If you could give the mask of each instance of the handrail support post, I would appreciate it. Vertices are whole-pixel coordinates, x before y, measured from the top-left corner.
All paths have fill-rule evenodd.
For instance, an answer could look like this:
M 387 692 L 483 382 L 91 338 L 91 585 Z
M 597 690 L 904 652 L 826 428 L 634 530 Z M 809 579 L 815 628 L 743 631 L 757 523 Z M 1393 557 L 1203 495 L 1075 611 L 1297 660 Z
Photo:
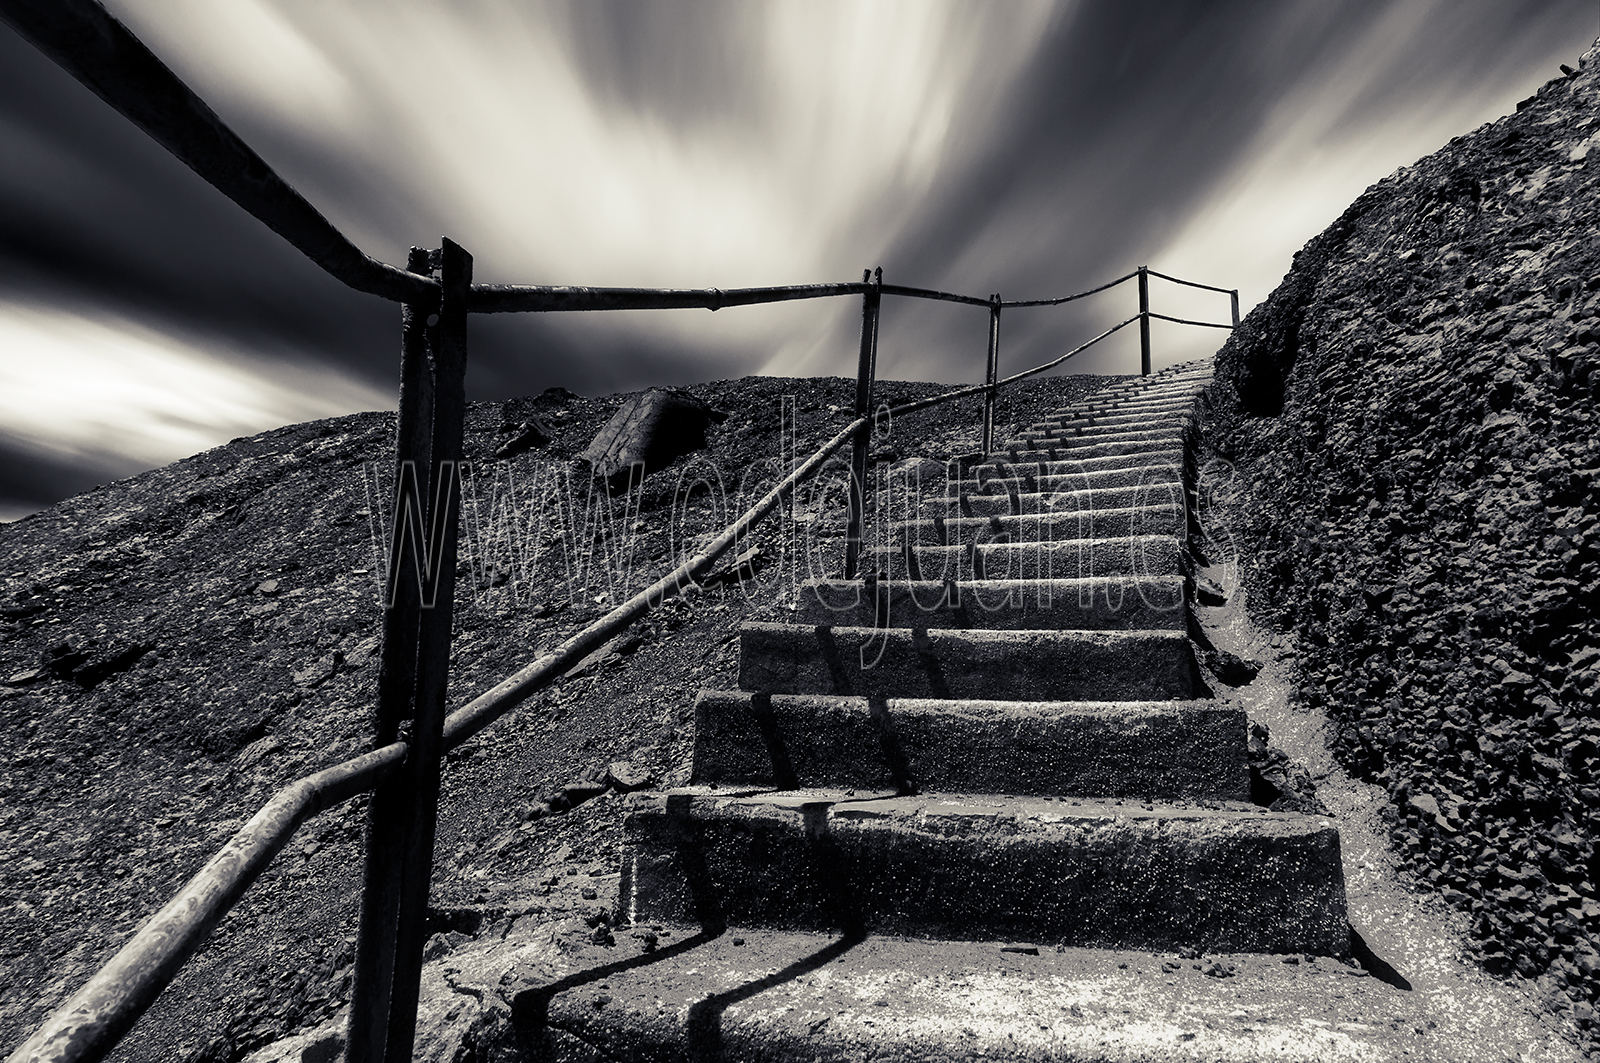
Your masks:
M 1237 329 L 1240 323 L 1240 314 L 1239 291 L 1237 288 L 1230 291 L 1231 301 L 1231 314 L 1233 327 Z
M 1151 372 L 1150 309 L 1149 302 L 1148 267 L 1142 264 L 1138 269 L 1138 281 L 1141 351 L 1141 376 L 1148 376 Z
M 865 495 L 872 424 L 870 417 L 874 386 L 878 323 L 881 305 L 882 271 L 881 267 L 863 272 L 863 283 L 869 285 L 863 296 L 862 326 L 858 363 L 858 375 L 854 411 L 857 418 L 870 418 L 857 432 L 853 443 L 843 578 L 850 581 L 858 577 L 864 530 Z
M 985 393 L 981 449 L 985 457 L 993 451 L 994 412 L 996 401 L 996 386 L 998 362 L 999 327 L 1002 304 L 1000 293 L 993 293 L 990 302 L 990 315 L 985 383 L 988 389 Z
M 396 499 L 387 596 L 376 739 L 380 747 L 394 741 L 403 717 L 413 717 L 406 760 L 396 778 L 378 787 L 369 806 L 365 879 L 346 1060 L 350 1063 L 397 1063 L 412 1058 L 436 820 L 454 594 L 465 401 L 466 327 L 472 260 L 463 248 L 446 239 L 438 256 L 440 299 L 437 306 L 407 304 L 403 312 L 402 387 L 397 430 Z M 414 249 L 409 266 L 415 272 L 431 271 L 435 255 Z

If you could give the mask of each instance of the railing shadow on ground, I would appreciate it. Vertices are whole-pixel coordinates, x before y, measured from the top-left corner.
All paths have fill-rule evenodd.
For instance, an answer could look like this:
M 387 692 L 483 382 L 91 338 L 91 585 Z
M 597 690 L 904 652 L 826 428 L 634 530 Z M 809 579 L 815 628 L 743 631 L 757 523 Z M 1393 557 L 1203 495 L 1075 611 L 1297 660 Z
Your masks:
M 396 486 L 373 751 L 296 781 L 278 792 L 117 954 L 13 1052 L 9 1060 L 73 1063 L 104 1058 L 306 819 L 359 793 L 371 791 L 363 898 L 348 1053 L 350 1063 L 408 1059 L 413 1038 L 441 759 L 668 598 L 686 589 L 847 442 L 853 445 L 843 577 L 856 578 L 861 553 L 881 299 L 884 295 L 983 306 L 990 314 L 985 382 L 889 409 L 894 418 L 967 396 L 984 395 L 982 451 L 991 452 L 997 389 L 1056 367 L 1136 321 L 1141 325 L 1141 370 L 1150 373 L 1150 319 L 1230 329 L 1238 324 L 1238 292 L 1162 275 L 1144 266 L 1089 291 L 1051 299 L 1004 301 L 883 283 L 881 269 L 856 282 L 752 288 L 686 290 L 473 284 L 471 254 L 447 239 L 438 250 L 413 249 L 404 270 L 363 253 L 272 169 L 127 29 L 94 0 L 0 0 L 1 18 L 202 177 L 344 284 L 402 305 L 402 364 L 396 438 Z M 484 313 L 728 307 L 855 295 L 864 301 L 853 420 L 701 550 L 596 622 L 447 717 L 445 710 L 459 506 L 467 315 Z M 1049 362 L 998 379 L 999 321 L 1003 309 L 1061 305 L 1137 279 L 1140 311 Z M 1233 324 L 1190 321 L 1151 312 L 1147 284 L 1150 276 L 1231 295 Z M 710 1031 L 720 1010 L 708 1006 L 699 1020 Z M 396 740 L 406 720 L 411 721 L 409 743 Z

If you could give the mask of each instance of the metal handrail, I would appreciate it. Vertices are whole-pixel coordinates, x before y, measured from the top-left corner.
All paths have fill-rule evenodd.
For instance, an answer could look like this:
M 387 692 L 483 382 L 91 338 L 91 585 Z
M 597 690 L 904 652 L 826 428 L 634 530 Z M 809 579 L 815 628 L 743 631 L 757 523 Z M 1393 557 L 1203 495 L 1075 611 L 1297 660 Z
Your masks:
M 1146 267 L 1146 271 L 1149 275 L 1156 276 L 1175 283 L 1217 292 L 1224 294 L 1236 294 L 1237 289 L 1228 289 L 1182 279 L 1165 274 Z
M 1170 316 L 1148 310 L 1144 316 L 1182 324 L 1206 327 L 1212 327 L 1228 329 L 1233 329 L 1236 325 L 1225 323 L 1220 323 L 1190 320 Z
M 1114 280 L 1083 292 L 1056 298 L 1047 299 L 1001 302 L 1001 307 L 1024 307 L 1054 305 L 1058 305 L 1088 296 L 1116 286 L 1138 276 L 1140 271 L 1135 270 Z
M 368 257 L 269 166 L 131 32 L 93 0 L 0 0 L 0 18 L 207 181 L 348 287 L 399 302 L 438 298 L 438 283 Z

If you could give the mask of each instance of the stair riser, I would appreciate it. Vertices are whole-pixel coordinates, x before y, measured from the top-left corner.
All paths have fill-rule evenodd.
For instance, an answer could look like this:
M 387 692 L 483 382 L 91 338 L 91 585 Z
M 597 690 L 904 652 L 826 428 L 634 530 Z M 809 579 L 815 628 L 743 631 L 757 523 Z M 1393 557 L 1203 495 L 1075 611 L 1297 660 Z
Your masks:
M 1118 577 L 1158 578 L 1183 574 L 1176 536 L 1150 535 L 1133 538 L 1079 540 L 1048 544 L 995 544 L 972 549 L 960 546 L 913 546 L 919 570 L 908 573 L 904 549 L 875 549 L 868 555 L 869 571 L 886 573 L 891 579 L 944 580 L 1049 580 Z
M 1147 460 L 1136 464 L 1105 468 L 1080 468 L 1065 474 L 1040 473 L 1040 466 L 1049 464 L 1038 461 L 1026 461 L 1015 464 L 1005 463 L 1003 476 L 992 466 L 979 466 L 983 486 L 979 486 L 980 475 L 956 481 L 945 494 L 958 493 L 976 494 L 991 493 L 1002 495 L 1007 493 L 1009 485 L 1020 483 L 1042 484 L 1045 492 L 1105 490 L 1181 480 L 1186 464 L 1175 453 L 1170 460 Z M 1041 492 L 1038 485 L 1019 492 L 1025 494 Z
M 1183 504 L 1184 491 L 1175 469 L 1165 479 L 1157 480 L 1152 476 L 1147 482 L 1120 486 L 1107 485 L 1085 490 L 1019 491 L 1014 495 L 1001 489 L 992 488 L 984 492 L 964 492 L 958 495 L 933 497 L 922 500 L 918 511 L 922 519 L 948 519 L 1036 514 L 1073 514 L 1102 512 L 1119 509 L 1176 506 Z M 1066 483 L 1071 484 L 1071 478 L 1062 478 Z
M 1190 423 L 1188 418 L 1179 415 L 1153 418 L 1143 418 L 1124 424 L 1080 421 L 1046 431 L 1024 430 L 1007 440 L 1007 445 L 1016 442 L 1025 443 L 1030 440 L 1043 445 L 1051 440 L 1071 440 L 1088 439 L 1106 436 L 1116 437 L 1128 433 L 1161 430 L 1180 431 Z
M 1147 401 L 1162 401 L 1193 398 L 1213 380 L 1209 375 L 1178 378 L 1169 378 L 1143 386 L 1109 389 L 1094 393 L 1086 399 L 1084 405 L 1099 405 L 1112 402 Z
M 1022 581 L 947 584 L 934 582 L 881 584 L 871 593 L 857 582 L 808 583 L 802 585 L 796 619 L 799 623 L 862 627 L 878 626 L 1005 630 L 1185 630 L 1184 583 L 1180 576 L 1153 580 L 1122 578 L 1091 580 Z M 880 601 L 886 615 L 880 620 Z
M 1143 465 L 1152 454 L 1180 449 L 1184 445 L 1182 436 L 1155 432 L 1149 439 L 1124 439 L 1086 444 L 1076 443 L 1069 445 L 1058 443 L 1055 448 L 1057 457 L 1049 457 L 1049 447 L 1030 451 L 1024 444 L 1017 447 L 1018 455 L 1016 459 L 1010 458 L 1008 450 L 998 450 L 985 464 L 991 467 L 1009 467 L 1020 464 L 1031 467 L 1045 461 L 1048 473 L 1074 473 L 1080 471 L 1087 462 L 1102 461 L 1109 458 L 1122 458 L 1134 460 Z
M 1091 403 L 1054 410 L 1047 415 L 1047 421 L 1058 423 L 1064 419 L 1072 419 L 1090 416 L 1182 412 L 1190 409 L 1196 399 L 1190 397 L 1176 397 L 1174 398 L 1115 401 L 1100 403 Z
M 1169 449 L 1183 445 L 1186 431 L 1177 427 L 1159 429 L 1112 432 L 1095 432 L 1081 436 L 1073 435 L 1045 440 L 1012 440 L 997 449 L 991 457 L 1012 461 L 1035 461 L 1055 450 L 1059 455 L 1047 460 L 1070 460 L 1086 451 L 1107 445 L 1140 444 L 1158 444 L 1153 449 Z M 1113 450 L 1108 453 L 1126 453 L 1126 450 Z
M 627 815 L 620 916 L 635 924 L 688 922 L 805 930 L 841 929 L 955 939 L 1008 940 L 1164 951 L 1193 946 L 1215 951 L 1337 954 L 1347 949 L 1349 938 L 1337 832 L 1326 819 L 1262 817 L 1256 822 L 1134 817 L 1042 823 L 931 815 L 916 823 L 813 805 L 808 810 L 752 811 L 730 802 L 696 801 L 692 818 L 660 799 Z
M 1003 541 L 1016 543 L 1063 542 L 1178 532 L 1184 511 L 1179 506 L 1148 507 L 1025 515 L 897 522 L 892 526 L 891 541 L 897 543 L 911 542 L 924 546 L 946 546 Z
M 1036 480 L 1043 477 L 1051 481 L 1071 476 L 1096 478 L 1144 468 L 1169 466 L 1182 469 L 1186 464 L 1182 450 L 1173 449 L 1112 455 L 1106 457 L 1058 463 L 1067 467 L 1052 474 L 1049 462 L 1041 474 L 1039 461 L 1025 461 L 1013 466 L 1006 460 L 976 466 L 968 476 L 952 480 L 928 478 L 927 483 L 950 482 L 962 490 L 975 491 L 980 489 L 978 470 L 982 470 L 982 482 L 1021 483 L 1024 474 Z M 1099 483 L 1098 479 L 1091 479 L 1090 486 Z
M 926 698 L 991 699 L 1026 701 L 1189 699 L 1200 693 L 1198 674 L 1186 636 L 1177 632 L 1132 632 L 965 631 L 760 624 L 742 625 L 739 688 L 750 692 Z
M 1043 422 L 1029 430 L 1044 432 L 1094 426 L 1127 427 L 1190 417 L 1191 405 L 1180 405 L 1153 407 L 1145 409 L 1117 410 L 1102 412 L 1084 411 Z
M 1107 470 L 1095 473 L 1038 476 L 1035 465 L 1021 463 L 1014 468 L 1020 475 L 987 478 L 981 490 L 975 480 L 960 481 L 953 486 L 956 491 L 971 494 L 992 494 L 1004 497 L 1014 490 L 1019 494 L 1044 494 L 1049 495 L 1087 490 L 1092 491 L 1138 486 L 1142 483 L 1156 484 L 1182 481 L 1182 466 L 1149 470 L 1147 466 Z
M 693 774 L 694 783 L 772 787 L 828 787 L 888 791 L 1186 799 L 1249 800 L 1245 712 L 1235 704 L 1214 702 L 1114 703 L 1020 703 L 887 699 L 873 706 L 864 698 L 795 696 L 702 691 L 697 698 Z

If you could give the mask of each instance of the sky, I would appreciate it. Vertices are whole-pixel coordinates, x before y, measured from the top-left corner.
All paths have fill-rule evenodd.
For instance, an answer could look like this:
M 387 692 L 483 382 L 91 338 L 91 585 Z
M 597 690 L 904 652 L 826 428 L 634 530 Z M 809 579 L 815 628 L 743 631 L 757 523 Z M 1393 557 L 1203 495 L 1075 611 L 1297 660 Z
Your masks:
M 460 0 L 391 0 L 110 0 L 106 5 L 292 185 L 369 255 L 393 263 L 447 235 L 473 253 L 477 282 L 719 288 L 851 280 L 880 265 L 888 282 L 1018 300 L 1079 292 L 1141 266 L 1239 291 L 1244 312 L 1273 290 L 1298 250 L 1370 184 L 1513 108 L 1600 36 L 1600 0 L 793 0 Z M 14 519 L 79 492 L 281 424 L 395 406 L 399 308 L 343 288 L 0 23 L 0 520 Z M 860 301 L 840 298 L 741 309 L 473 316 L 469 326 L 469 399 L 502 399 L 560 385 L 585 396 L 748 375 L 854 375 Z M 981 382 L 988 314 L 980 308 L 886 299 L 878 352 L 881 378 Z M 1001 321 L 1002 374 L 1044 362 L 1138 310 L 1132 284 L 1066 307 L 1006 310 Z M 1224 332 L 1154 323 L 1155 367 L 1211 353 Z M 1154 311 L 1227 321 L 1228 298 L 1151 281 Z M 1072 372 L 1137 372 L 1135 328 L 1070 362 Z

